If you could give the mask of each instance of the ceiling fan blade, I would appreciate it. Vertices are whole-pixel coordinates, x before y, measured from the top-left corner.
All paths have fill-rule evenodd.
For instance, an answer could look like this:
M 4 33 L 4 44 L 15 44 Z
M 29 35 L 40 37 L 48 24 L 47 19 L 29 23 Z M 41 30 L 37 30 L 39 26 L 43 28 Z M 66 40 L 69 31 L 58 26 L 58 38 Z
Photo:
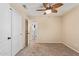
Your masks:
M 35 10 L 38 11 L 45 11 L 47 9 L 37 9 L 39 10 Z
M 43 5 L 46 9 L 50 7 L 49 3 L 43 3 Z
M 51 9 L 53 13 L 57 13 L 59 11 L 56 9 L 60 7 L 64 4 L 62 3 L 57 3 L 53 5 L 52 5 Z
M 53 5 L 52 4 L 52 8 L 55 8 L 53 9 L 61 7 L 63 4 L 64 3 L 57 3 Z

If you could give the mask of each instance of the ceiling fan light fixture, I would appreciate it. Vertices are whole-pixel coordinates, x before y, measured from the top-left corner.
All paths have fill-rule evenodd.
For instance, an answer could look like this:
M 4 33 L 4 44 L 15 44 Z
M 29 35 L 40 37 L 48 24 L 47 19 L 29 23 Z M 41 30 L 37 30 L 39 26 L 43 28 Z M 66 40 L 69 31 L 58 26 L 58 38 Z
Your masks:
M 49 14 L 52 13 L 51 10 L 47 10 L 43 13 Z

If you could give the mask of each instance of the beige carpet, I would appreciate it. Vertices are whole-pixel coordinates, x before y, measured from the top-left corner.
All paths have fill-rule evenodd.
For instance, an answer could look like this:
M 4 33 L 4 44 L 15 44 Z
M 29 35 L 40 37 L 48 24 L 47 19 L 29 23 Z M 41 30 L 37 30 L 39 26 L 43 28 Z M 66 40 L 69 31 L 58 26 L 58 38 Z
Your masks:
M 55 43 L 51 44 L 33 44 L 25 48 L 16 55 L 17 56 L 79 56 L 79 53 L 78 53 L 73 50 L 72 50 L 63 44 L 59 43 Z

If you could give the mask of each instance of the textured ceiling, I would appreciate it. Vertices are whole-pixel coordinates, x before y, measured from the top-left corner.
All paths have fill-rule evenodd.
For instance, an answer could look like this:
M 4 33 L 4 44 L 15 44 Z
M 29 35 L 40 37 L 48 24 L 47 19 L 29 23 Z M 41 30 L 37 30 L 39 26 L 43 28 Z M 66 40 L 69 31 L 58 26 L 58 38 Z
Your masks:
M 23 5 L 26 5 L 26 9 L 27 9 L 29 17 L 30 16 L 42 16 L 44 12 L 45 11 L 35 11 L 38 9 L 42 7 L 42 3 L 27 3 Z M 60 8 L 58 9 L 60 10 L 56 13 L 52 13 L 47 15 L 60 16 L 69 11 L 73 8 L 77 6 L 78 5 L 79 5 L 78 3 L 64 3 L 64 5 Z

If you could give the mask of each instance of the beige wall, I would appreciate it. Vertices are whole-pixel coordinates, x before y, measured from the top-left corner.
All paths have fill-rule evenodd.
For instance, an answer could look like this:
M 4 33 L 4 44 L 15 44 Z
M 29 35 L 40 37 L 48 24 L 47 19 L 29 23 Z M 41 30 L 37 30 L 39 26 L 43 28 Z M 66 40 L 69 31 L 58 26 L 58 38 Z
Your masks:
M 34 42 L 43 43 L 60 43 L 61 39 L 61 18 L 60 17 L 50 16 L 37 16 L 35 17 L 31 17 L 31 21 L 29 22 L 31 25 L 32 21 L 33 21 L 37 22 L 38 26 L 38 30 L 37 28 L 38 34 L 37 39 L 33 41 L 32 38 L 32 36 L 30 40 Z M 32 34 L 31 30 L 29 32 Z M 31 27 L 29 28 L 31 29 Z
M 65 14 L 62 18 L 62 22 L 63 34 L 63 39 L 62 39 L 64 43 L 65 44 L 75 50 L 79 52 L 79 6 L 75 7 L 77 8 L 72 9 L 69 13 Z

